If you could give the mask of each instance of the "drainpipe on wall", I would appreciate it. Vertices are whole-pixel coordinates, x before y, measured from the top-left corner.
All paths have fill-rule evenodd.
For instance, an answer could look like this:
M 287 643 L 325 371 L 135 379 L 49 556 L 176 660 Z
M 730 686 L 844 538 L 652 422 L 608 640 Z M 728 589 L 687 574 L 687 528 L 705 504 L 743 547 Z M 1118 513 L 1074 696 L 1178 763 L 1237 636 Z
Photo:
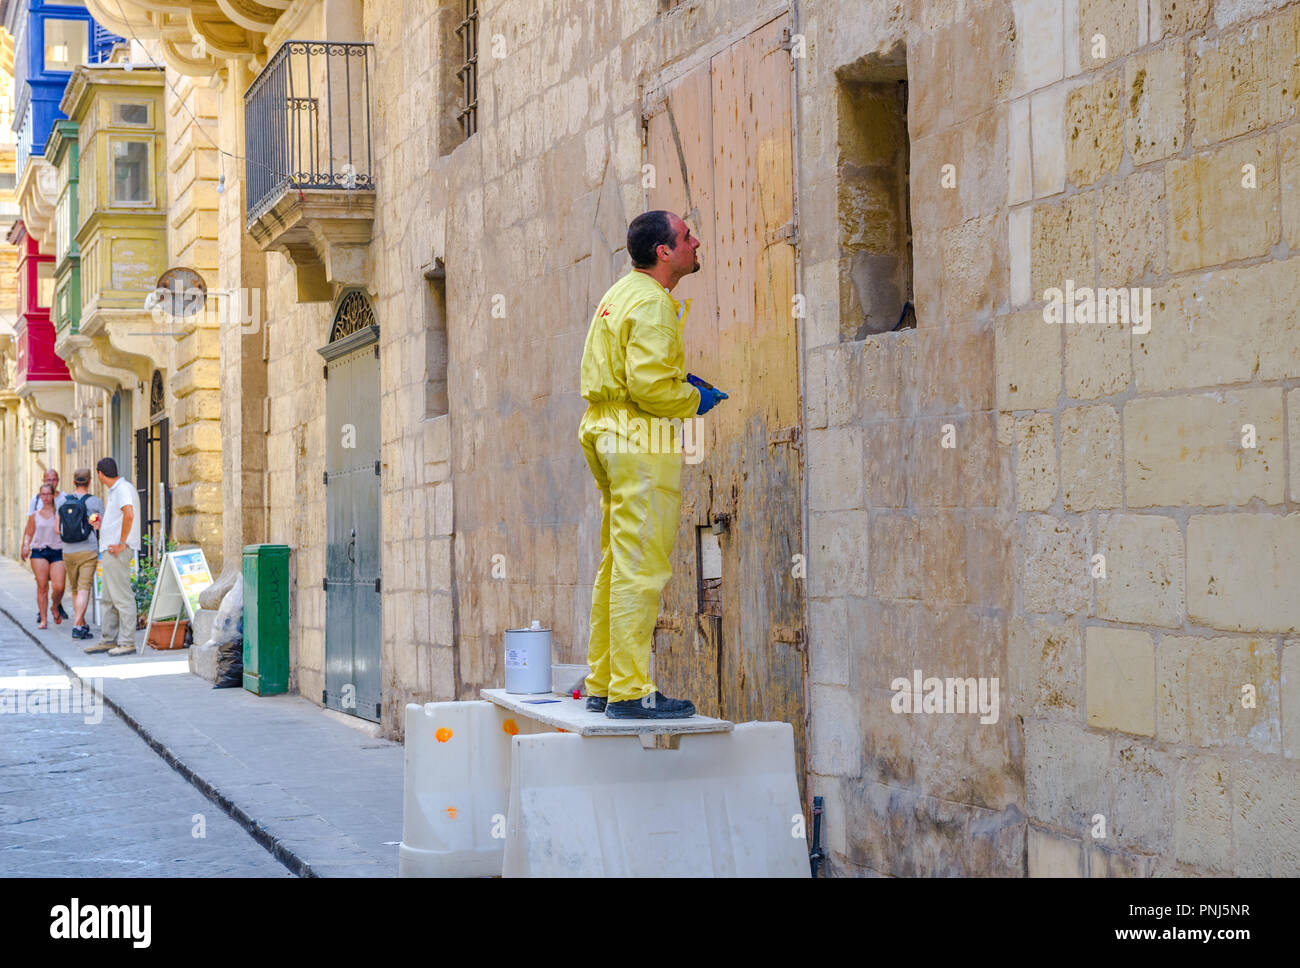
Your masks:
M 808 566 L 809 528 L 808 505 L 808 480 L 809 469 L 806 449 L 800 483 L 800 506 L 802 545 L 805 569 L 802 619 L 805 635 L 803 688 L 804 692 L 805 727 L 804 776 L 811 776 L 812 711 L 810 681 L 810 652 L 814 645 L 809 622 L 810 615 Z M 801 68 L 797 62 L 793 68 L 793 95 L 795 102 L 792 113 L 793 128 L 792 135 L 795 170 L 793 216 L 795 226 L 802 227 L 800 212 L 800 181 L 802 177 L 801 113 L 802 109 L 800 76 Z M 806 423 L 806 353 L 805 324 L 796 324 L 800 406 L 800 428 L 802 440 L 807 441 L 809 428 Z M 803 271 L 801 247 L 802 232 L 800 227 L 795 234 L 795 292 L 803 294 Z M 791 35 L 798 35 L 801 31 L 800 0 L 791 0 Z

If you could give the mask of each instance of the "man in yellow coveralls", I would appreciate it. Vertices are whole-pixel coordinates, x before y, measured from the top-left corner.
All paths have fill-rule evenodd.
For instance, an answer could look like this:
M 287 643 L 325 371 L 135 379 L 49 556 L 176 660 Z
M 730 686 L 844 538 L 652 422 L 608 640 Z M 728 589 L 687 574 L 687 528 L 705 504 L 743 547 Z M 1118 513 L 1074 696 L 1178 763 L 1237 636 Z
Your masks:
M 638 215 L 629 226 L 626 246 L 634 268 L 614 284 L 602 298 L 587 334 L 581 365 L 581 393 L 589 405 L 579 427 L 579 440 L 602 497 L 601 559 L 593 590 L 588 658 L 587 708 L 611 718 L 685 718 L 696 714 L 693 702 L 663 696 L 649 678 L 649 658 L 661 593 L 671 574 L 669 559 L 680 517 L 681 420 L 705 413 L 728 395 L 684 370 L 683 308 L 669 293 L 683 277 L 701 269 L 695 253 L 700 244 L 680 217 L 661 210 Z M 672 446 L 655 446 L 667 439 Z

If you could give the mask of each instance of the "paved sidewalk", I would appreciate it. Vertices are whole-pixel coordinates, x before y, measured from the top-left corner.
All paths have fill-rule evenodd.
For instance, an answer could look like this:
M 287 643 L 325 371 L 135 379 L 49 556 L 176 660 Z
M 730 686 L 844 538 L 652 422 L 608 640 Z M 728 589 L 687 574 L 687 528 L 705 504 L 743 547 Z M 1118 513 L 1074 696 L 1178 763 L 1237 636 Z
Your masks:
M 12 620 L 61 666 L 101 692 L 105 701 L 162 757 L 262 843 L 293 872 L 305 876 L 395 876 L 402 821 L 403 747 L 339 722 L 299 695 L 258 697 L 242 689 L 217 689 L 188 671 L 188 651 L 153 652 L 120 657 L 84 654 L 82 641 L 70 638 L 71 622 L 36 629 L 35 583 L 30 568 L 0 555 L 0 621 Z M 65 609 L 72 614 L 70 596 L 65 596 Z

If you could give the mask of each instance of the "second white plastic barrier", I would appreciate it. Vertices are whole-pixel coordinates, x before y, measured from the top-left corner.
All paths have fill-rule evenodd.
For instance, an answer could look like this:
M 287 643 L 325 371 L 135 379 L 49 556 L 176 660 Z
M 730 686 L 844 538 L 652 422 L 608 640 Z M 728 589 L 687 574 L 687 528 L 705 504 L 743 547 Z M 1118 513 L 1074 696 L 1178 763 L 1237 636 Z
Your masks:
M 515 736 L 510 785 L 510 808 L 503 871 L 506 876 L 811 876 L 795 770 L 793 729 L 788 723 L 738 723 L 732 732 L 681 736 L 679 749 L 644 749 L 638 737 L 588 737 L 550 732 Z

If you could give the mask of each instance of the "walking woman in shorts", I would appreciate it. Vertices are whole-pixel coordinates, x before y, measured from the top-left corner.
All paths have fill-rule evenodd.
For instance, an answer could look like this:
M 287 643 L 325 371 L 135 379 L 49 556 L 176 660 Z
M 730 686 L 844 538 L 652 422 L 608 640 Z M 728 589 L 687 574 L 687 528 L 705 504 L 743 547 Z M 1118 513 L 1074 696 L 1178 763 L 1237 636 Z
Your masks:
M 23 540 L 22 556 L 25 561 L 30 556 L 37 583 L 38 619 L 38 628 L 47 629 L 47 605 L 51 588 L 56 601 L 61 600 L 65 581 L 65 565 L 63 561 L 63 543 L 60 533 L 53 486 L 47 483 L 41 486 L 40 493 L 41 504 L 31 518 Z M 54 615 L 55 624 L 61 624 L 61 618 L 57 610 Z

